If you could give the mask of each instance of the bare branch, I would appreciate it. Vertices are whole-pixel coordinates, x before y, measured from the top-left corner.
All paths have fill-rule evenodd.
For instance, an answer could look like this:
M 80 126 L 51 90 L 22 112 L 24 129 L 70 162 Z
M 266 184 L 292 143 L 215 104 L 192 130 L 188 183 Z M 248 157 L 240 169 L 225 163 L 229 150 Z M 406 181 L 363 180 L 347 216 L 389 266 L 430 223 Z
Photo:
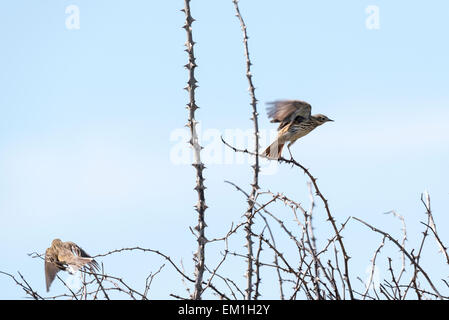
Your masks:
M 259 148 L 259 132 L 258 123 L 257 100 L 255 94 L 255 88 L 253 84 L 251 69 L 251 65 L 252 65 L 249 54 L 247 28 L 239 9 L 238 0 L 233 0 L 237 18 L 238 18 L 243 32 L 243 39 L 246 62 L 246 76 L 248 80 L 251 100 L 251 104 L 253 112 L 251 120 L 253 121 L 254 127 L 255 149 L 254 157 L 255 159 L 255 164 L 253 165 L 254 175 L 252 186 L 252 190 L 248 202 L 249 206 L 246 213 L 247 221 L 245 228 L 246 232 L 246 244 L 248 252 L 247 267 L 246 277 L 247 279 L 246 300 L 250 300 L 253 290 L 252 285 L 253 271 L 252 260 L 253 242 L 251 238 L 252 228 L 253 221 L 252 221 L 255 197 L 258 187 L 258 177 L 260 169 L 259 166 L 259 158 L 258 154 Z
M 193 258 L 195 262 L 195 289 L 192 297 L 195 301 L 201 299 L 203 276 L 205 265 L 205 246 L 207 242 L 204 230 L 206 226 L 204 214 L 207 207 L 205 201 L 205 197 L 204 192 L 205 188 L 204 184 L 203 171 L 205 167 L 201 160 L 200 153 L 202 147 L 199 145 L 196 127 L 197 122 L 195 118 L 195 112 L 198 107 L 195 100 L 195 90 L 197 87 L 197 81 L 195 77 L 196 60 L 194 54 L 194 44 L 192 32 L 192 24 L 195 20 L 192 18 L 190 10 L 190 0 L 184 0 L 185 7 L 182 10 L 185 14 L 186 19 L 183 27 L 186 31 L 187 36 L 187 40 L 185 44 L 188 55 L 188 62 L 185 66 L 189 71 L 189 79 L 185 88 L 189 93 L 189 102 L 187 106 L 189 113 L 188 121 L 187 125 L 190 129 L 191 136 L 190 143 L 194 151 L 194 161 L 193 165 L 196 170 L 196 187 L 194 188 L 198 194 L 198 202 L 195 207 L 198 214 L 198 223 L 195 228 L 198 233 L 197 239 L 198 247 L 197 251 Z
M 351 218 L 354 219 L 360 222 L 368 227 L 372 230 L 383 235 L 383 236 L 387 238 L 398 247 L 402 251 L 403 251 L 406 256 L 415 267 L 421 272 L 428 282 L 429 284 L 432 288 L 439 299 L 443 299 L 441 295 L 436 288 L 428 275 L 411 255 L 411 254 L 406 251 L 396 239 L 395 239 L 389 234 L 383 231 L 376 228 L 362 220 L 358 218 L 354 217 Z

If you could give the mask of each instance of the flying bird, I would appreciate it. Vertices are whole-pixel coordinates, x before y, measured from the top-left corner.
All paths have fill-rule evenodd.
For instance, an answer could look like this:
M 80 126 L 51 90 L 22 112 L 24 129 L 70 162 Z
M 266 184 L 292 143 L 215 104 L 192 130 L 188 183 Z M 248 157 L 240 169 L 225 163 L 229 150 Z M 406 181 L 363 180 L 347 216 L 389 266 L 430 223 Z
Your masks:
M 87 264 L 92 271 L 99 270 L 99 266 L 97 262 L 79 246 L 72 242 L 63 242 L 59 239 L 54 239 L 52 242 L 50 247 L 45 251 L 45 267 L 46 287 L 48 292 L 51 285 L 57 274 L 60 270 L 67 271 L 74 273 Z
M 317 127 L 328 121 L 334 121 L 322 114 L 311 115 L 311 105 L 306 102 L 298 100 L 279 100 L 281 101 L 270 102 L 271 106 L 267 108 L 267 113 L 269 118 L 272 118 L 271 122 L 275 123 L 279 122 L 278 135 L 275 141 L 264 151 L 264 155 L 273 159 L 279 159 L 281 155 L 285 143 L 290 142 L 287 146 L 291 155 L 290 147 L 295 141 L 309 133 Z

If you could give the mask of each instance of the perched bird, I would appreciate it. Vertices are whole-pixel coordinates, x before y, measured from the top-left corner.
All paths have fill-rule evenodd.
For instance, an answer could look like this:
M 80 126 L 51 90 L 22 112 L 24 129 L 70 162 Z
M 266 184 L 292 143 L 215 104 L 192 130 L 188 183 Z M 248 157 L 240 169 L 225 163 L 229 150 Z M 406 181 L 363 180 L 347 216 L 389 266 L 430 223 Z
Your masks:
M 59 239 L 54 239 L 50 247 L 45 251 L 45 265 L 46 287 L 48 292 L 51 284 L 59 271 L 62 270 L 66 270 L 73 274 L 87 264 L 92 271 L 100 269 L 98 263 L 81 248 L 73 242 L 63 242 Z
M 271 107 L 267 108 L 267 113 L 269 118 L 272 118 L 271 122 L 280 122 L 277 139 L 264 151 L 264 155 L 270 158 L 279 159 L 285 143 L 290 142 L 287 146 L 291 155 L 290 146 L 298 139 L 306 135 L 320 125 L 331 120 L 327 116 L 320 114 L 311 115 L 311 105 L 306 102 L 298 100 L 283 100 L 269 103 Z

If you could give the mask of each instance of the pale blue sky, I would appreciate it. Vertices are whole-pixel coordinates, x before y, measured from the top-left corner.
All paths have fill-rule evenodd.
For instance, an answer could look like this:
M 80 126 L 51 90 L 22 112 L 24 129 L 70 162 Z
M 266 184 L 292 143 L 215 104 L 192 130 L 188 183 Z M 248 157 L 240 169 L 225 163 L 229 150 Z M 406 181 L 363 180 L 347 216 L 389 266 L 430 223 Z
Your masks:
M 0 8 L 0 84 L 2 91 L 0 98 L 0 270 L 22 273 L 36 290 L 44 291 L 43 263 L 26 255 L 33 251 L 44 252 L 54 237 L 76 242 L 93 255 L 121 247 L 137 245 L 162 250 L 178 261 L 182 258 L 187 271 L 193 270 L 192 255 L 196 243 L 187 226 L 195 224 L 194 169 L 189 165 L 174 165 L 169 154 L 178 141 L 170 141 L 171 134 L 185 125 L 187 119 L 185 83 L 187 78 L 184 28 L 183 1 L 43 1 L 1 1 Z M 447 40 L 449 3 L 444 0 L 427 2 L 362 0 L 333 1 L 258 1 L 240 0 L 240 7 L 248 27 L 250 51 L 262 131 L 273 130 L 265 114 L 265 103 L 280 98 L 301 99 L 311 102 L 314 112 L 327 114 L 335 123 L 327 124 L 295 144 L 292 150 L 296 158 L 316 176 L 337 220 L 342 223 L 348 216 L 358 216 L 400 237 L 400 222 L 381 213 L 394 209 L 405 217 L 409 231 L 409 247 L 417 244 L 425 217 L 419 194 L 425 190 L 430 192 L 434 216 L 444 242 L 449 243 L 447 235 L 449 199 L 448 173 L 449 153 L 449 45 Z M 197 117 L 204 130 L 251 129 L 252 125 L 240 27 L 231 0 L 219 1 L 193 0 L 195 52 L 198 64 Z M 212 238 L 224 235 L 232 221 L 238 221 L 246 208 L 244 197 L 222 181 L 230 180 L 249 190 L 252 172 L 249 163 L 241 164 L 210 164 L 206 170 L 207 236 Z M 372 254 L 381 238 L 352 222 L 345 235 L 351 259 L 351 275 L 364 277 Z M 143 287 L 146 274 L 159 268 L 161 260 L 154 256 L 128 255 L 102 259 L 108 271 Z M 283 165 L 276 174 L 261 176 L 260 188 L 285 193 L 308 206 L 307 179 L 302 173 Z M 186 295 L 180 278 L 167 266 L 153 285 L 152 298 L 165 298 L 170 293 Z M 431 239 L 425 264 L 438 277 L 447 277 L 447 266 Z M 67 30 L 65 8 L 72 3 L 80 7 L 80 30 Z M 24 294 L 7 278 L 0 275 L 0 298 L 21 298 Z M 380 30 L 368 30 L 365 26 L 367 5 L 378 5 L 380 10 Z M 322 217 L 324 211 L 318 201 L 316 225 L 318 240 L 325 241 L 327 224 Z M 227 272 L 243 283 L 244 265 L 242 261 L 226 267 Z M 209 261 L 218 261 L 220 245 L 214 245 L 209 252 Z M 291 221 L 290 213 L 279 205 L 272 209 L 286 220 Z M 397 249 L 385 248 L 386 256 L 398 257 Z M 242 243 L 235 242 L 234 250 L 243 252 Z M 61 286 L 55 283 L 53 293 L 61 292 Z

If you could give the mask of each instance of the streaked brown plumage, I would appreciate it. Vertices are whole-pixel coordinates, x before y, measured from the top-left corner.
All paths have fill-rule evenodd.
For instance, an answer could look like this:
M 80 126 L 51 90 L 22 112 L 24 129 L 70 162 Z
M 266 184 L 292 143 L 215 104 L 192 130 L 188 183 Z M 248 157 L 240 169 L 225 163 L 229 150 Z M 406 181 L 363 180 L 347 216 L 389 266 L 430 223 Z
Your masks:
M 54 239 L 50 247 L 45 251 L 45 267 L 46 287 L 48 292 L 52 282 L 60 270 L 66 270 L 70 272 L 77 271 L 87 264 L 92 271 L 99 270 L 99 266 L 97 262 L 81 248 L 73 242 L 63 242 L 59 239 Z
M 264 152 L 265 156 L 275 159 L 279 159 L 281 155 L 283 147 L 286 142 L 290 142 L 287 146 L 290 152 L 291 145 L 298 139 L 308 134 L 318 126 L 329 121 L 333 121 L 324 115 L 320 114 L 311 115 L 311 105 L 306 102 L 298 100 L 283 100 L 269 103 L 273 105 L 267 109 L 268 117 L 272 118 L 271 122 L 280 122 L 278 129 L 278 137 Z

